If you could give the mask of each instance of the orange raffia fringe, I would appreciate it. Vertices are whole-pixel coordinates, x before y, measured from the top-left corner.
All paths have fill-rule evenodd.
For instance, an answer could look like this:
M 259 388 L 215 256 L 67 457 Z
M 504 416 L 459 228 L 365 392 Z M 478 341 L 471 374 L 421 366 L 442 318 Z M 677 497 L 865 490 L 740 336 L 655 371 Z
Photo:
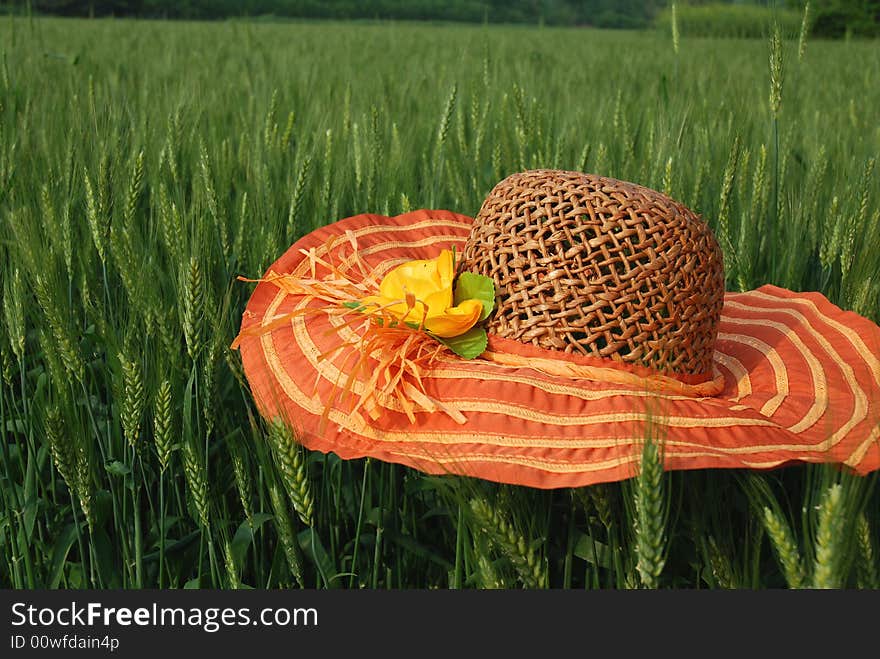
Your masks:
M 352 249 L 351 259 L 362 281 L 352 281 L 336 261 L 322 259 L 315 248 L 300 251 L 309 261 L 309 276 L 302 277 L 270 271 L 264 278 L 255 280 L 239 277 L 241 281 L 271 283 L 289 295 L 301 298 L 306 304 L 269 322 L 242 329 L 230 347 L 236 350 L 245 337 L 262 336 L 288 324 L 296 317 L 322 313 L 351 329 L 358 338 L 351 341 L 342 341 L 333 350 L 318 356 L 319 360 L 327 359 L 342 352 L 347 352 L 331 395 L 325 404 L 322 419 L 325 423 L 337 399 L 353 402 L 349 414 L 362 410 L 375 420 L 381 415 L 381 409 L 393 400 L 414 424 L 416 412 L 443 412 L 460 424 L 466 421 L 464 415 L 453 406 L 430 397 L 424 388 L 423 374 L 448 348 L 423 331 L 422 327 L 415 328 L 400 322 L 386 308 L 403 302 L 407 304 L 407 314 L 416 303 L 415 299 L 396 300 L 386 305 L 352 309 L 344 305 L 378 293 L 378 282 L 359 257 L 355 235 L 349 231 L 346 237 Z M 330 255 L 338 237 L 333 236 L 325 243 L 321 251 Z M 324 302 L 323 306 L 317 307 L 307 304 L 316 300 Z M 359 381 L 361 393 L 355 397 L 354 388 Z

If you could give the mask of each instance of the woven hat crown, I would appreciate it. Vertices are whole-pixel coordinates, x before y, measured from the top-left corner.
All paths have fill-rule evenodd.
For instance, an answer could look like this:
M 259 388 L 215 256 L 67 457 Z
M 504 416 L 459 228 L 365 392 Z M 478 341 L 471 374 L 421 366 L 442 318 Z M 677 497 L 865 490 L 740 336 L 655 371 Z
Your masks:
M 536 170 L 510 175 L 492 189 L 476 217 L 464 251 L 462 269 L 492 277 L 496 285 L 496 310 L 488 321 L 489 333 L 548 349 L 613 359 L 676 374 L 695 375 L 709 374 L 724 295 L 722 251 L 707 224 L 688 208 L 659 192 L 631 183 L 582 173 L 551 170 Z

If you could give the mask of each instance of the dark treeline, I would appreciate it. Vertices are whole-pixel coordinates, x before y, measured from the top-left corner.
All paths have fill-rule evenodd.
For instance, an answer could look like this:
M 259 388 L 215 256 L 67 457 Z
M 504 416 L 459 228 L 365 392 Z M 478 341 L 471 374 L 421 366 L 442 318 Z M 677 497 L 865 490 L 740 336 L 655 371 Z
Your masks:
M 818 35 L 837 38 L 851 34 L 859 36 L 880 36 L 880 0 L 811 0 L 811 6 L 815 6 L 816 10 L 812 25 L 813 33 Z M 788 4 L 794 4 L 793 0 Z
M 517 23 L 544 23 L 550 25 L 591 25 L 599 27 L 644 27 L 650 24 L 659 9 L 667 4 L 662 0 L 178 0 L 32 0 L 33 9 L 40 12 L 76 16 L 130 16 L 172 18 L 211 19 L 242 16 L 262 16 L 349 19 L 438 20 L 468 22 Z
M 148 18 L 217 19 L 236 17 L 271 17 L 288 18 L 429 20 L 502 23 L 543 23 L 549 25 L 582 25 L 618 28 L 641 28 L 649 26 L 660 11 L 673 0 L 28 0 L 16 0 L 6 4 L 15 10 L 31 9 L 35 12 L 71 16 L 132 16 Z M 840 37 L 846 34 L 875 35 L 880 31 L 880 0 L 810 0 L 813 33 L 823 36 Z M 772 0 L 679 0 L 678 5 L 735 4 L 772 5 Z M 805 0 L 779 0 L 777 6 L 801 10 Z

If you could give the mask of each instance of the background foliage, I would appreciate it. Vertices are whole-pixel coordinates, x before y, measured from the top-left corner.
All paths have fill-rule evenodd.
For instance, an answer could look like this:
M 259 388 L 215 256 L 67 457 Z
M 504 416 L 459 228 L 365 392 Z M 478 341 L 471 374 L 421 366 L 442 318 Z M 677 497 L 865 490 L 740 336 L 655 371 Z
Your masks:
M 581 25 L 609 28 L 643 28 L 654 24 L 659 12 L 673 3 L 666 0 L 422 0 L 18 0 L 7 3 L 8 7 L 72 16 L 132 16 L 162 18 L 212 19 L 244 16 L 350 19 L 442 20 L 465 22 L 523 23 L 570 26 Z M 770 0 L 681 0 L 677 4 L 688 33 L 706 36 L 765 36 L 770 10 L 778 20 L 796 21 L 804 6 L 803 0 L 774 1 Z M 880 0 L 813 0 L 811 26 L 816 35 L 835 38 L 847 36 L 877 36 L 880 32 Z M 658 22 L 663 27 L 667 24 L 668 16 Z
M 819 290 L 844 307 L 880 320 L 880 213 L 875 162 L 880 146 L 880 52 L 872 43 L 698 39 L 683 35 L 527 27 L 82 21 L 9 17 L 0 22 L 0 368 L 0 587 L 282 587 L 715 587 L 878 586 L 879 504 L 876 475 L 856 479 L 832 467 L 798 466 L 767 472 L 662 472 L 656 444 L 647 441 L 641 476 L 633 481 L 572 490 L 540 491 L 457 478 L 431 478 L 398 466 L 302 451 L 282 427 L 266 425 L 253 408 L 237 353 L 228 350 L 252 287 L 234 276 L 257 276 L 299 236 L 320 225 L 359 212 L 397 213 L 424 206 L 474 214 L 492 185 L 509 173 L 533 167 L 567 168 L 629 179 L 665 191 L 704 214 L 723 242 L 730 290 L 770 282 L 798 290 Z

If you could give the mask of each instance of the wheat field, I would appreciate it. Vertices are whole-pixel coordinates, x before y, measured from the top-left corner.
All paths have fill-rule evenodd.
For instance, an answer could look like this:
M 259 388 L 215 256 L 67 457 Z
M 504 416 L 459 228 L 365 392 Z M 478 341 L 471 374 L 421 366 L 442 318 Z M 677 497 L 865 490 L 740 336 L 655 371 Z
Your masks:
M 2 393 L 0 407 L 0 587 L 39 588 L 314 588 L 690 588 L 879 587 L 880 498 L 876 474 L 860 479 L 828 466 L 794 466 L 767 472 L 723 471 L 663 472 L 656 448 L 648 443 L 638 479 L 574 490 L 539 491 L 454 477 L 429 477 L 399 466 L 368 460 L 348 461 L 298 448 L 285 428 L 264 423 L 253 406 L 237 353 L 229 349 L 251 289 L 235 276 L 258 277 L 297 237 L 326 223 L 361 212 L 395 214 L 417 208 L 445 208 L 473 216 L 491 186 L 510 173 L 536 167 L 574 169 L 630 180 L 668 193 L 705 216 L 725 249 L 728 291 L 768 284 L 824 292 L 835 304 L 880 321 L 880 189 L 875 161 L 880 151 L 880 49 L 872 42 L 823 42 L 800 39 L 673 39 L 671 33 L 379 23 L 197 23 L 5 18 L 0 24 L 0 237 Z

